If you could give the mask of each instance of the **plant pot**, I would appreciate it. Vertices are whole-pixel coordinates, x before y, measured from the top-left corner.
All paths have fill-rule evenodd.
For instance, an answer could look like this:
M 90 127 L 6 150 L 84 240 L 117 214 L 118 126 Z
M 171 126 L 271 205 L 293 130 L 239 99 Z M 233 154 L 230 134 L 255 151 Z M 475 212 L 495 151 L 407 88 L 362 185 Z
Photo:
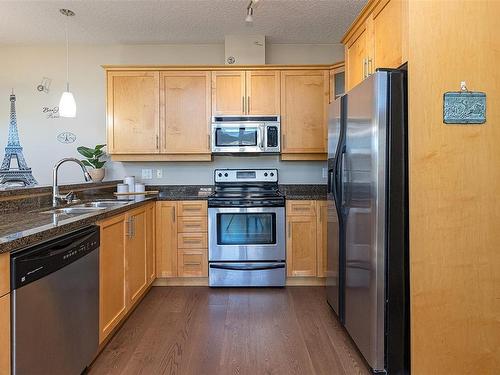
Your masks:
M 105 168 L 101 168 L 99 169 L 89 169 L 88 171 L 91 177 L 93 182 L 100 182 L 104 179 L 105 175 Z

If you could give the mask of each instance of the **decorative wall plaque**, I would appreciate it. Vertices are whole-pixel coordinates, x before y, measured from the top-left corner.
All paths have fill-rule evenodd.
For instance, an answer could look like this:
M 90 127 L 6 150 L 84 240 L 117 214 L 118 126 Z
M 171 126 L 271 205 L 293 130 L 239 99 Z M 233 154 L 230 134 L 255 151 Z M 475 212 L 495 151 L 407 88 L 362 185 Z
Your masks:
M 482 92 L 472 92 L 468 90 L 464 82 L 461 83 L 461 91 L 457 92 L 447 92 L 444 94 L 443 115 L 443 121 L 447 124 L 482 124 L 486 122 L 486 94 Z
M 69 144 L 70 143 L 74 143 L 76 140 L 76 136 L 74 133 L 68 132 L 63 132 L 57 135 L 57 140 L 61 143 Z

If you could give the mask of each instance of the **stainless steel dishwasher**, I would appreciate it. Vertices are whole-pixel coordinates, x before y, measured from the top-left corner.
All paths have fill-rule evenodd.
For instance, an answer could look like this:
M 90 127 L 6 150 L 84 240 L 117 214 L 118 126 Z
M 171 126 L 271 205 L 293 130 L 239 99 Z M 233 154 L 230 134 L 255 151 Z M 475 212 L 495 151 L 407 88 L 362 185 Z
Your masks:
M 99 231 L 97 226 L 92 226 L 11 254 L 12 324 L 12 374 L 62 374 L 66 375 L 81 374 L 90 364 L 98 351 L 99 315 Z

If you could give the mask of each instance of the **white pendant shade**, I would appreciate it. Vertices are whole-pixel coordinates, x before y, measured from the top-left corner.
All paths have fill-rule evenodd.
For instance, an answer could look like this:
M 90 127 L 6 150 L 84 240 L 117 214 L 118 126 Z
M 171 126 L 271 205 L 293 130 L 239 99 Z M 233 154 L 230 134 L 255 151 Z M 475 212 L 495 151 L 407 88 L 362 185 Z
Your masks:
M 63 92 L 59 103 L 59 115 L 62 117 L 68 117 L 72 118 L 76 117 L 76 103 L 74 97 L 72 93 L 68 91 L 64 91 L 66 92 Z

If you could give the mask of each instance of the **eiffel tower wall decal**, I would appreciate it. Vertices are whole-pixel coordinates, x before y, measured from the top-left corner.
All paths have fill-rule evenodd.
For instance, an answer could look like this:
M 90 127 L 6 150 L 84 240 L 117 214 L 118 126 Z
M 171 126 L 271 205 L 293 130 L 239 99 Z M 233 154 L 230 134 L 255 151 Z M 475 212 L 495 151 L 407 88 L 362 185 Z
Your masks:
M 17 185 L 32 186 L 37 185 L 37 181 L 33 176 L 31 168 L 28 167 L 23 154 L 23 149 L 20 143 L 18 132 L 15 106 L 16 98 L 13 91 L 10 97 L 10 119 L 8 139 L 2 164 L 0 170 L 0 185 L 6 186 L 11 185 Z M 17 162 L 13 165 L 14 160 Z

